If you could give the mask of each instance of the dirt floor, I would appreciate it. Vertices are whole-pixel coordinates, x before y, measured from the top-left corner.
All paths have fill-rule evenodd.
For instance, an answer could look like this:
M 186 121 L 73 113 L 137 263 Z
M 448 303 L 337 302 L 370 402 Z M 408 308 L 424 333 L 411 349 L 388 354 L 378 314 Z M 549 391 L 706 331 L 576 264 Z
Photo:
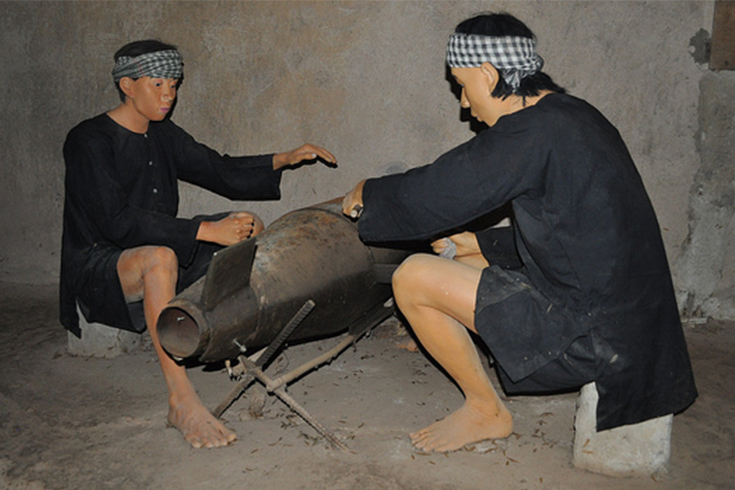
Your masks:
M 571 465 L 575 395 L 509 398 L 508 405 L 516 419 L 515 433 L 508 439 L 445 455 L 422 455 L 412 451 L 407 434 L 454 410 L 463 402 L 460 392 L 424 355 L 395 348 L 403 333 L 394 320 L 386 322 L 341 355 L 338 359 L 292 384 L 287 391 L 316 418 L 350 446 L 350 454 L 330 448 L 311 427 L 290 412 L 282 402 L 268 397 L 262 417 L 251 417 L 252 396 L 237 401 L 224 415 L 228 425 L 238 433 L 240 440 L 230 447 L 210 450 L 190 449 L 176 430 L 166 428 L 166 392 L 151 345 L 113 359 L 71 357 L 66 351 L 67 335 L 58 323 L 55 287 L 0 285 L 0 489 L 16 490 L 69 489 L 355 489 L 716 489 L 735 488 L 735 390 L 731 387 L 735 374 L 735 325 L 715 322 L 685 327 L 701 396 L 691 408 L 674 418 L 671 469 L 666 476 L 623 478 L 607 477 L 576 469 Z M 223 370 L 201 367 L 189 370 L 204 402 L 213 407 L 223 400 L 234 384 Z M 297 365 L 333 345 L 334 339 L 290 347 L 268 372 Z

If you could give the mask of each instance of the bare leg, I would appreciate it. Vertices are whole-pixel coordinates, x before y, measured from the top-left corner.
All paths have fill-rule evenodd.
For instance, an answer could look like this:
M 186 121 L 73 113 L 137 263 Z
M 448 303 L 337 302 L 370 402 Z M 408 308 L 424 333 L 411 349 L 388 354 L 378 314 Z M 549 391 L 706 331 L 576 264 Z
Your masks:
M 483 367 L 476 349 L 467 329 L 475 331 L 474 320 L 475 296 L 482 271 L 472 266 L 434 256 L 418 254 L 408 258 L 394 274 L 393 287 L 397 304 L 410 323 L 422 345 L 458 384 L 465 396 L 465 404 L 447 417 L 411 435 L 412 443 L 420 450 L 443 452 L 457 450 L 468 444 L 488 439 L 506 437 L 512 433 L 513 424 L 511 414 L 499 399 Z
M 188 377 L 184 367 L 177 364 L 162 348 L 157 333 L 157 322 L 159 314 L 169 301 L 174 297 L 178 271 L 177 259 L 173 251 L 165 247 L 145 246 L 124 251 L 117 264 L 118 273 L 127 301 L 133 301 L 143 299 L 146 321 L 167 385 L 169 394 L 169 423 L 181 431 L 187 441 L 195 448 L 225 446 L 236 439 L 236 434 L 228 429 L 204 407 Z

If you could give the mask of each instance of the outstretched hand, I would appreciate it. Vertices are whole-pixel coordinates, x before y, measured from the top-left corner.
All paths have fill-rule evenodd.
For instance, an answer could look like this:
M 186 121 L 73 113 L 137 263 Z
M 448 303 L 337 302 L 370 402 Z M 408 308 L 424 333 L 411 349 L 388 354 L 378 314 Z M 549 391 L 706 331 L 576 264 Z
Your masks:
M 226 246 L 232 245 L 255 236 L 264 230 L 264 225 L 262 221 L 257 215 L 247 212 L 233 212 L 226 217 L 218 221 L 203 221 L 200 226 L 197 236 L 197 240 L 206 241 L 215 243 Z
M 273 157 L 273 168 L 277 170 L 285 166 L 290 166 L 305 162 L 320 160 L 332 166 L 336 166 L 337 162 L 336 158 L 327 150 L 318 146 L 307 143 L 298 148 L 291 151 L 275 154 Z

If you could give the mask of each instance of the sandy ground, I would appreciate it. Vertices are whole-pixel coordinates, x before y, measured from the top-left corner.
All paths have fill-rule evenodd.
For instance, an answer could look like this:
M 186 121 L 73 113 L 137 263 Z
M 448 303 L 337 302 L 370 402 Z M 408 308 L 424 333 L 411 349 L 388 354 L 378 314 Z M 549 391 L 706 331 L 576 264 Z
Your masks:
M 329 364 L 297 381 L 288 390 L 308 411 L 349 445 L 351 453 L 334 450 L 277 399 L 268 398 L 261 418 L 250 417 L 251 397 L 238 400 L 224 415 L 228 425 L 238 433 L 239 441 L 227 448 L 194 451 L 175 430 L 165 428 L 166 392 L 151 346 L 114 359 L 80 358 L 66 354 L 66 333 L 57 322 L 56 288 L 0 285 L 0 489 L 16 490 L 67 489 L 331 489 L 709 489 L 735 488 L 735 390 L 731 389 L 735 371 L 735 324 L 709 323 L 686 329 L 700 393 L 697 403 L 674 419 L 671 466 L 668 476 L 613 478 L 575 469 L 571 464 L 575 394 L 545 397 L 515 397 L 506 401 L 516 420 L 515 433 L 508 439 L 445 455 L 422 455 L 412 451 L 407 434 L 456 409 L 463 401 L 458 389 L 422 354 L 396 349 L 402 331 L 389 320 Z M 234 386 L 224 371 L 200 366 L 189 370 L 204 402 L 213 408 Z M 290 347 L 269 372 L 288 366 L 293 367 L 336 343 L 334 339 Z

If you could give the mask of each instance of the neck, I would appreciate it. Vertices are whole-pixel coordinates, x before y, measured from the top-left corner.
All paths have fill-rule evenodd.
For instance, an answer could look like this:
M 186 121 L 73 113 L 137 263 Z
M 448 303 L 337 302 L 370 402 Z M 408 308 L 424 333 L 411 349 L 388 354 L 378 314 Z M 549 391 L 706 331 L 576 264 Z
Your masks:
M 139 113 L 128 100 L 107 113 L 110 118 L 120 125 L 129 130 L 136 133 L 143 134 L 148 131 L 150 120 Z
M 542 98 L 551 93 L 551 91 L 545 90 L 546 91 L 541 91 L 538 95 L 530 97 L 524 97 L 516 95 L 512 95 L 505 100 L 509 102 L 508 103 L 509 114 L 513 113 L 532 106 L 539 102 Z
M 502 101 L 502 107 L 501 112 L 498 117 L 491 126 L 495 124 L 500 118 L 506 115 L 509 115 L 522 110 L 533 106 L 539 102 L 544 97 L 553 92 L 546 90 L 541 92 L 536 96 L 526 97 L 515 95 L 511 95 Z

